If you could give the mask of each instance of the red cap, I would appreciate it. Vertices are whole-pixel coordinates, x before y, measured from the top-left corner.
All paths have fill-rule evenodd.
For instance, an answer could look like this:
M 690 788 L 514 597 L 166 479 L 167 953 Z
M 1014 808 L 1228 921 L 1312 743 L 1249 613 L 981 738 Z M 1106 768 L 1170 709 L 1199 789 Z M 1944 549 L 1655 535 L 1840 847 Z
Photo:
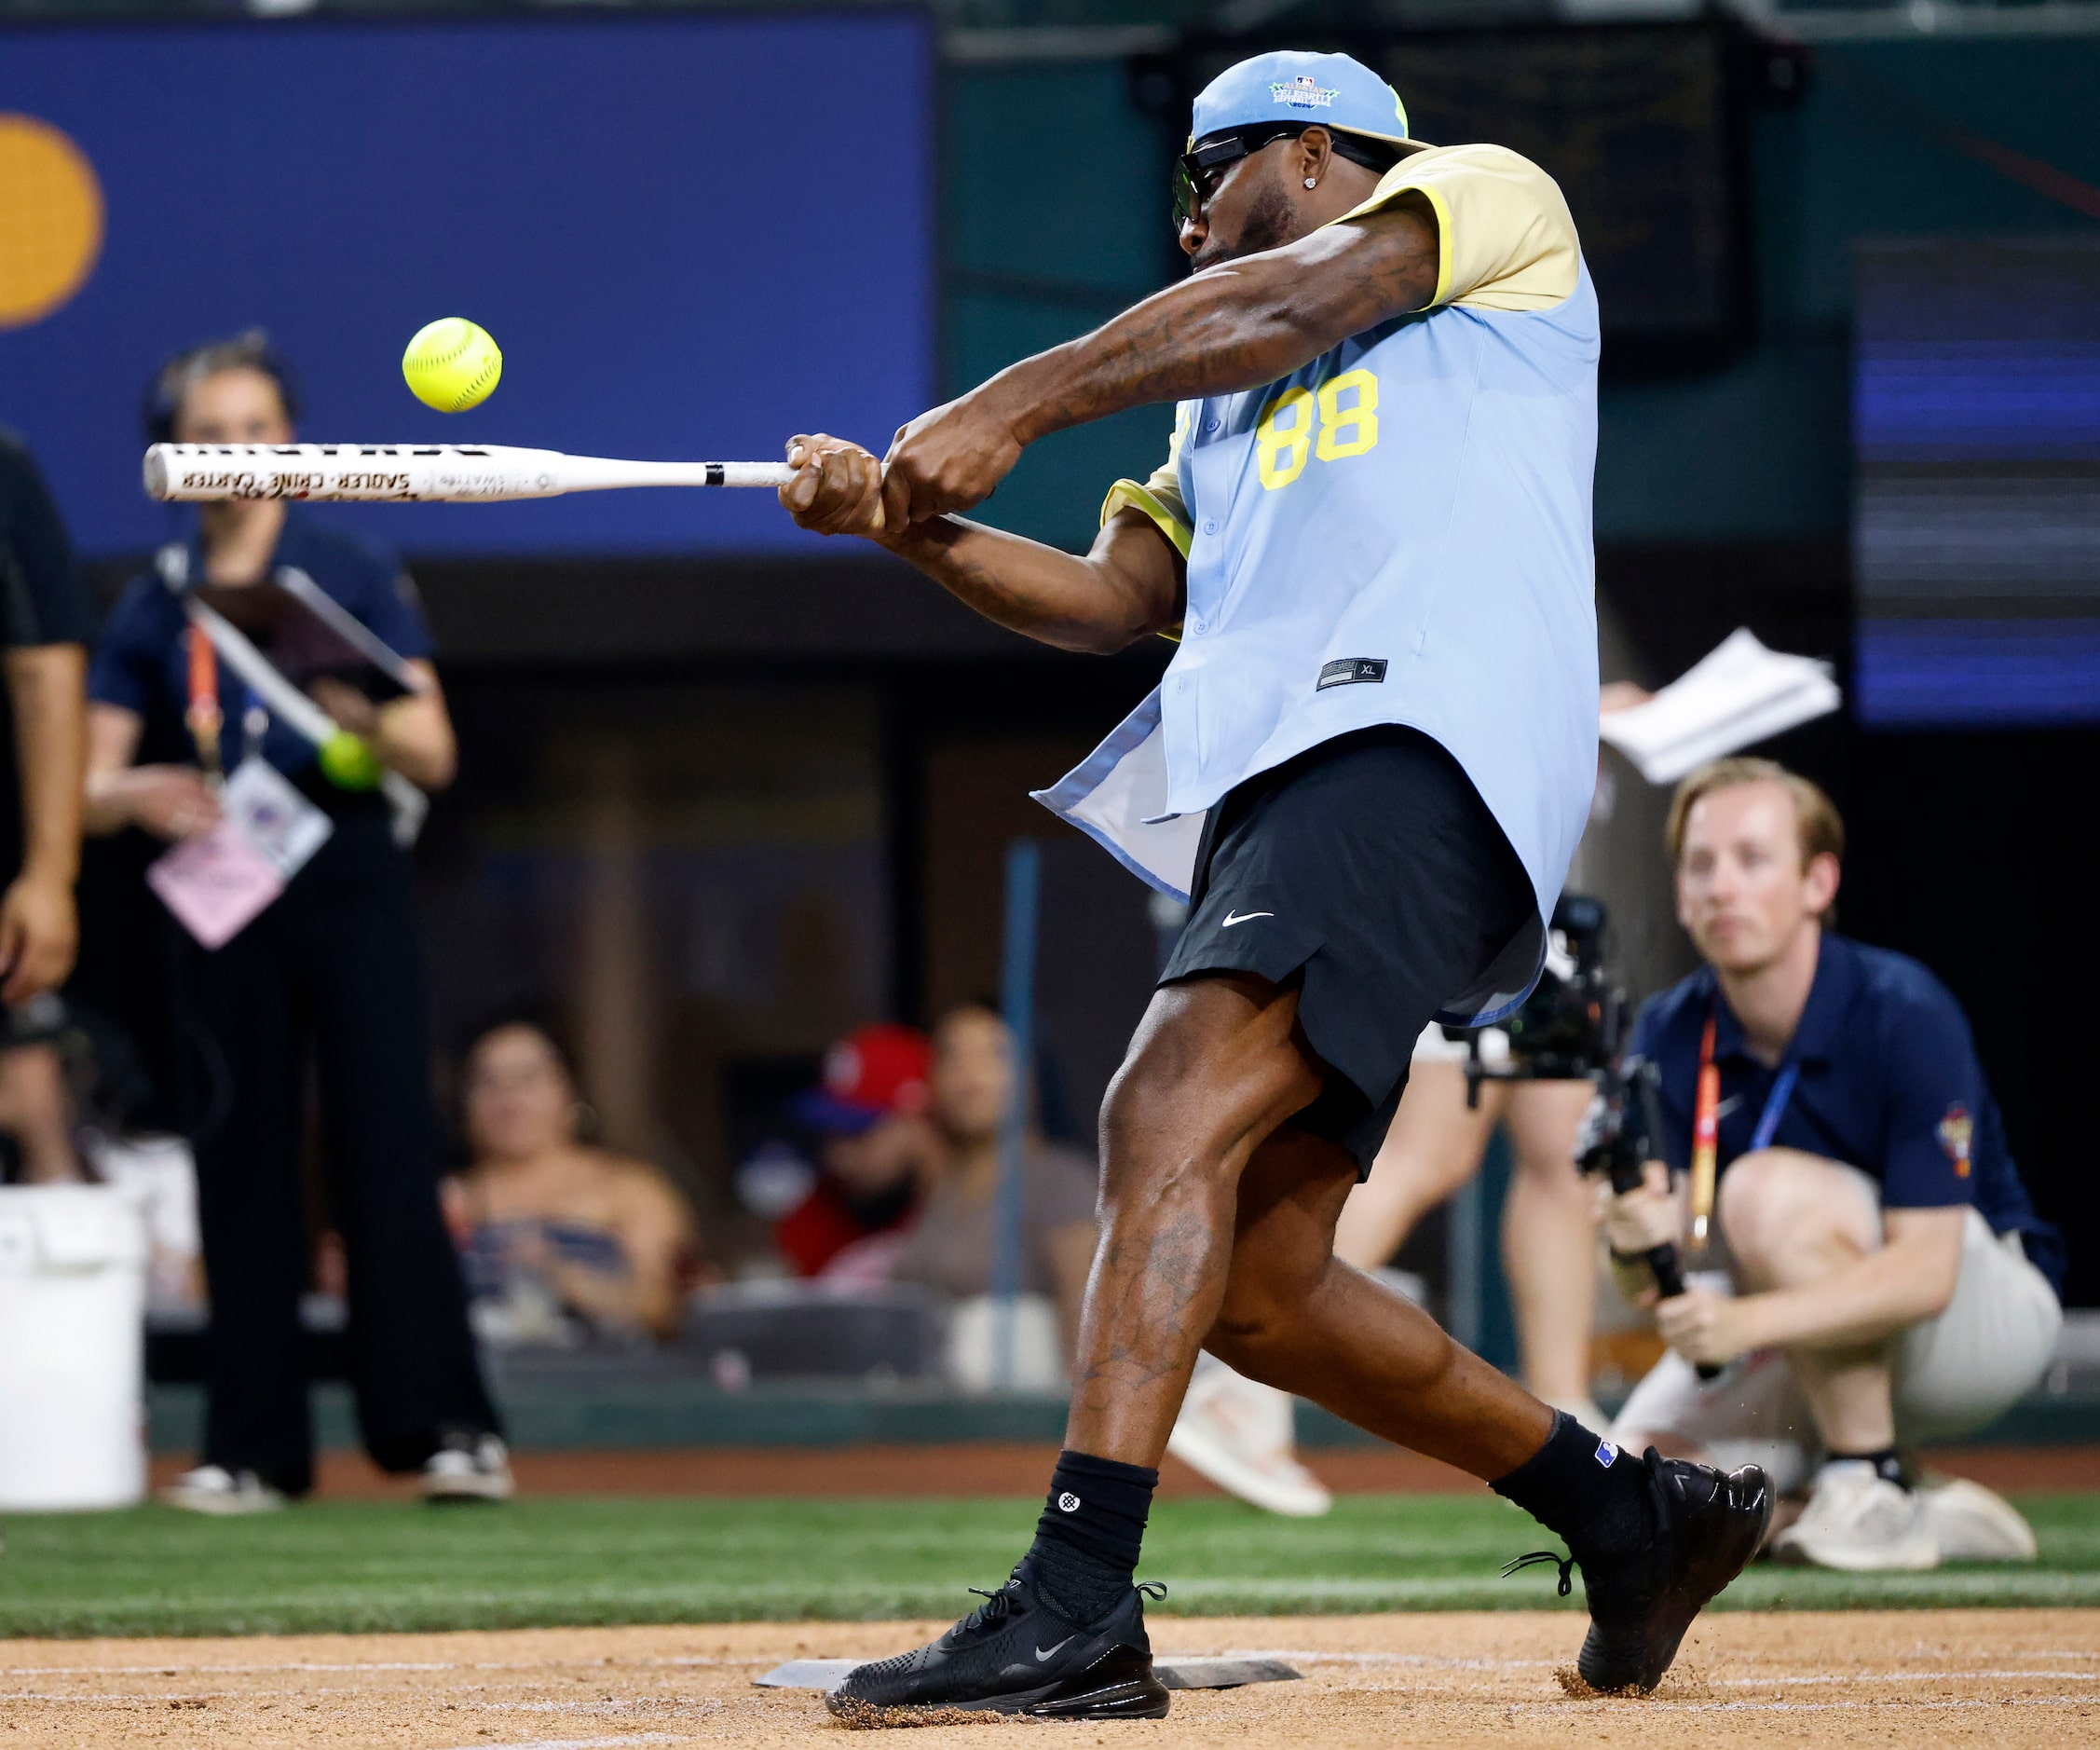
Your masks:
M 830 1131 L 855 1132 L 892 1114 L 916 1114 L 925 1111 L 930 1101 L 931 1042 L 914 1028 L 879 1022 L 860 1028 L 825 1052 L 822 1087 L 807 1091 L 795 1101 L 796 1115 L 813 1128 Z

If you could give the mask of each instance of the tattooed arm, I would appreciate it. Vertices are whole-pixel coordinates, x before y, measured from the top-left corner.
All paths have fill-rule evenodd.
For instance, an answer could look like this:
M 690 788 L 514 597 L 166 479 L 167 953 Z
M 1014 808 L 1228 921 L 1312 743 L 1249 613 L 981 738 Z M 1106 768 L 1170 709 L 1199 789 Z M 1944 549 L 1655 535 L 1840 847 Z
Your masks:
M 1407 196 L 1363 219 L 1327 226 L 1294 243 L 1216 267 L 1143 302 L 1092 334 L 1015 364 L 955 402 L 927 413 L 902 430 L 880 469 L 866 450 L 830 437 L 796 437 L 788 450 L 799 472 L 780 497 L 800 525 L 826 534 L 863 534 L 899 554 L 985 617 L 1041 640 L 1076 650 L 1111 651 L 1181 618 L 1186 567 L 1167 539 L 1140 513 L 1125 510 L 1111 520 L 1084 559 L 950 515 L 982 501 L 1036 438 L 1140 404 L 1239 391 L 1281 378 L 1354 334 L 1429 304 L 1439 277 L 1439 239 L 1434 214 L 1420 196 Z
M 1295 242 L 1215 267 L 1147 299 L 1087 335 L 1017 362 L 956 401 L 921 416 L 901 431 L 887 458 L 882 511 L 891 528 L 970 508 L 987 498 L 1029 444 L 1057 431 L 1143 404 L 1235 392 L 1275 381 L 1377 322 L 1426 307 L 1436 293 L 1439 242 L 1434 213 L 1419 196 L 1405 197 L 1360 219 L 1323 226 Z
M 1083 556 L 955 517 L 937 517 L 888 533 L 880 525 L 882 467 L 869 451 L 842 440 L 818 435 L 795 437 L 787 451 L 798 472 L 779 495 L 798 524 L 822 533 L 864 533 L 930 576 L 972 608 L 1001 625 L 1060 648 L 1105 654 L 1176 623 L 1182 615 L 1185 567 L 1179 553 L 1153 523 L 1136 510 L 1122 510 L 1103 526 L 1089 553 Z

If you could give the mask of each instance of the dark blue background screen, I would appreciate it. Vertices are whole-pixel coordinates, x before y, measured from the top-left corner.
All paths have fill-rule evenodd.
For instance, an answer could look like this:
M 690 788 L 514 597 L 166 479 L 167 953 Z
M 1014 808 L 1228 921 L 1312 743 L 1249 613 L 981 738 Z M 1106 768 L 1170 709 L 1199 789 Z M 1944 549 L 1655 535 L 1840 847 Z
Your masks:
M 322 441 L 502 443 L 643 459 L 772 459 L 794 431 L 826 430 L 882 447 L 932 391 L 932 47 L 927 21 L 905 12 L 755 20 L 686 19 L 406 23 L 279 22 L 14 30 L 0 33 L 0 105 L 61 128 L 92 160 L 107 206 L 106 237 L 93 275 L 72 300 L 38 322 L 0 332 L 0 422 L 21 429 L 45 465 L 79 547 L 91 554 L 142 551 L 165 539 L 181 514 L 147 501 L 139 486 L 139 397 L 160 359 L 196 340 L 261 324 L 298 364 L 308 394 L 301 436 Z M 417 554 L 811 547 L 766 494 L 649 490 L 492 506 L 333 507 L 327 513 Z M 414 330 L 446 314 L 480 321 L 505 351 L 502 385 L 481 409 L 447 417 L 412 400 L 398 363 Z

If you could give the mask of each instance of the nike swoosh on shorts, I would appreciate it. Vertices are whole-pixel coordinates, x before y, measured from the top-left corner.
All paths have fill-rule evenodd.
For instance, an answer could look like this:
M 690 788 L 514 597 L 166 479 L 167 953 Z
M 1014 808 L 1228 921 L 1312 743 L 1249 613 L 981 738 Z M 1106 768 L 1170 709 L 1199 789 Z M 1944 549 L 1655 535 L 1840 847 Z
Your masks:
M 1256 919 L 1275 916 L 1274 911 L 1263 911 L 1246 914 L 1235 914 L 1230 911 L 1220 926 L 1226 928 Z

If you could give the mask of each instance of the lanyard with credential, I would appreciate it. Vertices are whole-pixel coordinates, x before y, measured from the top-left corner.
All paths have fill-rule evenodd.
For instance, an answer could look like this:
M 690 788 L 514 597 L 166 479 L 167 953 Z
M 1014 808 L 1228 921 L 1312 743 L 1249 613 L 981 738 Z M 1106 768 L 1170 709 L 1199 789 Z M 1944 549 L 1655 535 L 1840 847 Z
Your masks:
M 211 641 L 199 626 L 185 627 L 187 646 L 187 704 L 184 718 L 208 783 L 215 787 L 224 778 L 224 766 L 221 741 L 223 716 L 219 698 L 216 653 Z
M 1706 1243 L 1716 1180 L 1720 1076 L 1715 1058 L 1718 1010 L 1710 1010 L 1702 1035 L 1695 1112 L 1691 1173 L 1692 1237 L 1697 1244 Z M 1746 1153 L 1756 1153 L 1770 1145 L 1800 1073 L 1797 1061 L 1784 1064 L 1766 1100 Z

